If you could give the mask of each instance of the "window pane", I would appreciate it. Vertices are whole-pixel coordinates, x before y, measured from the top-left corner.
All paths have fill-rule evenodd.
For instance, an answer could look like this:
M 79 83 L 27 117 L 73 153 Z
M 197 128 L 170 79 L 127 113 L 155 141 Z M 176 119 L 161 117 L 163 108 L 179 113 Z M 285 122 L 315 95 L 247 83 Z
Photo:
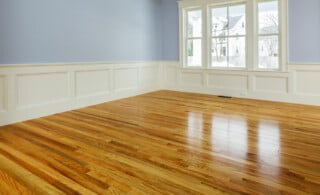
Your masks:
M 188 66 L 201 66 L 202 64 L 201 62 L 202 54 L 201 39 L 195 39 L 191 40 L 188 40 L 187 43 L 187 58 Z
M 278 33 L 279 31 L 279 26 L 278 7 L 278 1 L 272 1 L 270 2 L 263 2 L 259 3 L 259 33 L 262 34 L 267 34 Z
M 246 31 L 246 26 L 245 5 L 237 5 L 239 6 L 235 6 L 229 7 L 229 23 L 228 27 L 229 31 L 229 35 L 245 35 Z
M 201 37 L 202 35 L 202 14 L 201 10 L 196 10 L 192 11 L 188 11 L 187 14 L 187 37 L 191 38 L 194 37 Z
M 212 33 L 211 35 L 214 36 L 226 36 L 228 32 L 227 33 L 228 19 L 228 14 L 227 7 L 222 7 L 224 8 L 215 8 L 211 9 L 212 19 L 211 29 Z
M 278 36 L 264 36 L 259 38 L 259 68 L 274 69 L 278 69 L 279 67 L 279 47 Z
M 236 37 L 234 38 L 229 38 L 229 44 L 228 42 L 229 50 L 229 67 L 239 68 L 243 68 L 247 65 L 245 65 L 246 53 L 246 48 L 245 37 Z
M 227 56 L 228 54 L 227 39 L 225 38 L 217 38 L 212 40 L 211 53 L 212 68 L 213 67 L 228 67 L 228 60 Z

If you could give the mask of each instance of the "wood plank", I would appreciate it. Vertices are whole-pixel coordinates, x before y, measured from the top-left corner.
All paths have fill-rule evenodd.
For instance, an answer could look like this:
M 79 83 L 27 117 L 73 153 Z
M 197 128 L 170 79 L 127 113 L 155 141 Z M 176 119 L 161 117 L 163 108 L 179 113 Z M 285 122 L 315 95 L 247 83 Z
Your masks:
M 2 171 L 0 171 L 0 194 L 19 194 L 32 195 L 33 193 L 24 186 L 19 183 L 14 179 L 7 174 Z

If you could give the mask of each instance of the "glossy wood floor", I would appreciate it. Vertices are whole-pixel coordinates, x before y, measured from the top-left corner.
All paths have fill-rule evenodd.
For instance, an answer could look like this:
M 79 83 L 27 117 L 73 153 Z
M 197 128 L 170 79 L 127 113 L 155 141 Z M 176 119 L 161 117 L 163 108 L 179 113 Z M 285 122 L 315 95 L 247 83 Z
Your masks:
M 315 107 L 240 99 L 223 99 L 213 96 L 167 91 L 160 91 L 139 96 L 112 102 L 0 128 L 0 194 L 96 194 L 232 194 L 320 194 L 320 107 Z

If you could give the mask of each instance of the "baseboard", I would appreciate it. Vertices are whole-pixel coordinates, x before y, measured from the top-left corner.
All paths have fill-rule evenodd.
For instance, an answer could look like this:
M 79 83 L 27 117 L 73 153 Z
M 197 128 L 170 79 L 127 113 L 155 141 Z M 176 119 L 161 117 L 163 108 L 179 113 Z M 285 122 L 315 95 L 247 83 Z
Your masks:
M 161 89 L 161 63 L 157 62 L 127 62 L 114 64 L 110 63 L 70 64 L 24 65 L 0 65 L 0 126 L 27 120 L 62 112 L 106 102 L 154 91 Z

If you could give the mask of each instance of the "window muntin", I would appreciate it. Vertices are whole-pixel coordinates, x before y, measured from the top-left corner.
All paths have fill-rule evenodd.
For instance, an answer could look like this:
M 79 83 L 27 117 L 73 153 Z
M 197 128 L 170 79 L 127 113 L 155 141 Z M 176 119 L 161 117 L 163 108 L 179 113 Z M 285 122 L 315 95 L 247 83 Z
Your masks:
M 211 56 L 210 54 L 211 67 L 234 68 L 246 68 L 246 8 L 245 4 L 238 4 L 240 5 L 235 5 L 220 7 L 213 7 L 210 9 L 211 17 L 210 24 L 211 22 L 211 30 L 210 28 L 211 36 Z
M 188 10 L 186 13 L 186 49 L 185 53 L 187 66 L 190 67 L 201 67 L 202 65 L 202 33 L 202 11 L 199 9 L 195 10 Z
M 266 1 L 258 2 L 258 58 L 259 56 L 258 68 L 263 69 L 280 69 L 279 46 L 279 2 L 277 1 Z

